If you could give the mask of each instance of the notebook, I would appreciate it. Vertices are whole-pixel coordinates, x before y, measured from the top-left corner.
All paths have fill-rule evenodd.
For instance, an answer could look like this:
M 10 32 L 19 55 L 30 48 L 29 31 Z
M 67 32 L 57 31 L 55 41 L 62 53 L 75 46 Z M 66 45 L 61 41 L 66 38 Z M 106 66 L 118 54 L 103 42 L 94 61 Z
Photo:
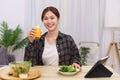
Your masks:
M 104 65 L 106 61 L 109 57 L 110 56 L 105 56 L 107 57 L 104 57 L 97 61 L 95 64 L 88 72 L 84 77 L 87 78 L 93 78 L 106 77 L 111 77 L 111 76 L 113 73 L 108 69 L 104 66 Z

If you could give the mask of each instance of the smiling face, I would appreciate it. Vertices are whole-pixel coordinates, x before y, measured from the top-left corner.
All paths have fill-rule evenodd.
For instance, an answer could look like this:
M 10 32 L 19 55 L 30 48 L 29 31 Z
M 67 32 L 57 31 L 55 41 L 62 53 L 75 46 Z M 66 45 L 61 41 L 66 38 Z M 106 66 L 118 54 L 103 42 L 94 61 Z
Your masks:
M 45 26 L 48 30 L 48 32 L 54 32 L 58 31 L 58 26 L 60 17 L 59 10 L 58 12 L 57 8 L 51 6 L 46 8 L 45 8 L 42 13 L 41 19 L 43 22 Z
M 45 26 L 48 30 L 50 32 L 54 32 L 52 31 L 58 30 L 59 19 L 52 11 L 48 11 L 48 13 L 47 11 L 43 18 L 43 22 Z

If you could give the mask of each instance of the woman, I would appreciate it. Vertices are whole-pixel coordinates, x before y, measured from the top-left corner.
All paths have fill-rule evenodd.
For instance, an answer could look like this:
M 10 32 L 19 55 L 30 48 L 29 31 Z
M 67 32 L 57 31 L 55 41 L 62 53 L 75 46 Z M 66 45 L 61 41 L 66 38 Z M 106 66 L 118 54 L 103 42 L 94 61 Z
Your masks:
M 58 11 L 55 7 L 49 7 L 45 8 L 42 14 L 41 19 L 43 22 L 45 26 L 48 31 L 42 35 L 40 39 L 35 39 L 35 30 L 33 29 L 30 31 L 29 36 L 29 42 L 25 49 L 25 53 L 24 60 L 26 61 L 30 60 L 32 61 L 32 65 L 71 65 L 75 67 L 76 68 L 80 69 L 80 65 L 81 67 L 79 52 L 73 39 L 70 35 L 65 35 L 67 34 L 62 33 L 58 30 L 58 26 L 60 19 L 60 15 Z

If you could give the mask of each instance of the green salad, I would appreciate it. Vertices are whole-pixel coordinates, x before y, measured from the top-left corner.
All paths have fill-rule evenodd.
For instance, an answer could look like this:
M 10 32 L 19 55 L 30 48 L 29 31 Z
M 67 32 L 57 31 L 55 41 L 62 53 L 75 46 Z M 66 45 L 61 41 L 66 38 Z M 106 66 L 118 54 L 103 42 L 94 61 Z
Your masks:
M 76 72 L 76 70 L 73 66 L 69 65 L 71 66 L 63 65 L 65 66 L 61 66 L 59 70 L 59 71 L 64 72 Z
M 15 63 L 17 62 L 12 62 L 10 66 L 11 68 L 11 70 L 14 75 L 15 76 L 19 76 L 19 74 L 27 74 L 28 73 L 31 66 L 31 62 L 29 61 L 23 61 L 25 62 Z

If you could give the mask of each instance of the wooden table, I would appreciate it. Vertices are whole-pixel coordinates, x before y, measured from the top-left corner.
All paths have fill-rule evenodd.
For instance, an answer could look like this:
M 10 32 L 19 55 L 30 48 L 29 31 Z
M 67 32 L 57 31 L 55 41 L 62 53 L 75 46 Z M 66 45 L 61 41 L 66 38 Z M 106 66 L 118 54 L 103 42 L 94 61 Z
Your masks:
M 109 67 L 108 67 L 113 73 L 113 75 L 111 77 L 107 78 L 84 78 L 84 75 L 89 71 L 92 66 L 84 66 L 82 67 L 82 71 L 77 74 L 73 76 L 65 76 L 58 73 L 57 70 L 59 67 L 57 66 L 37 66 L 33 68 L 39 69 L 39 70 L 41 74 L 41 76 L 35 80 L 120 80 L 120 78 L 119 74 L 118 74 L 115 72 Z
M 60 66 L 36 66 L 31 68 L 39 70 L 41 74 L 40 77 L 39 77 L 36 79 L 33 80 L 120 80 L 120 75 L 115 72 L 109 67 L 106 68 L 110 69 L 113 73 L 113 75 L 111 77 L 107 78 L 84 78 L 84 75 L 89 71 L 92 66 L 82 66 L 82 71 L 76 74 L 77 75 L 69 76 L 65 76 L 58 73 L 57 70 L 59 67 Z

